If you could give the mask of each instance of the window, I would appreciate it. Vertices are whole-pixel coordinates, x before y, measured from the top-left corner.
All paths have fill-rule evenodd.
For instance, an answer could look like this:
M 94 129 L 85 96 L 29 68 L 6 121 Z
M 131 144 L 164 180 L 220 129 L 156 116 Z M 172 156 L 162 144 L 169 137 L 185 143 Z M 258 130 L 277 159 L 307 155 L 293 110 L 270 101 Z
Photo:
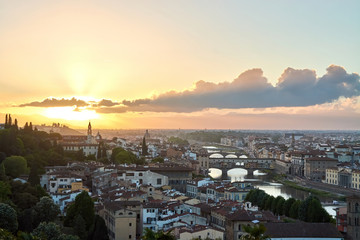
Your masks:
M 162 179 L 160 178 L 157 179 L 157 184 L 160 185 L 162 184 Z
M 129 226 L 132 226 L 132 223 L 129 223 Z
M 132 235 L 129 235 L 129 239 L 133 238 L 132 237 Z

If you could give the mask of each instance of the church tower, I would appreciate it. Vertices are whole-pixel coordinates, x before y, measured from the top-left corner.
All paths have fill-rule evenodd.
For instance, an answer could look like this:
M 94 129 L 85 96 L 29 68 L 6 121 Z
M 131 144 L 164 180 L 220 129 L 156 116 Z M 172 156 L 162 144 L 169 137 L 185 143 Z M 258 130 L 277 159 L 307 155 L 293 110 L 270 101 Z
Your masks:
M 91 135 L 92 135 L 92 128 L 90 120 L 89 122 L 87 134 L 88 136 Z
M 90 143 L 92 142 L 92 136 L 93 138 L 92 133 L 92 128 L 90 120 L 89 123 L 87 133 L 87 142 Z

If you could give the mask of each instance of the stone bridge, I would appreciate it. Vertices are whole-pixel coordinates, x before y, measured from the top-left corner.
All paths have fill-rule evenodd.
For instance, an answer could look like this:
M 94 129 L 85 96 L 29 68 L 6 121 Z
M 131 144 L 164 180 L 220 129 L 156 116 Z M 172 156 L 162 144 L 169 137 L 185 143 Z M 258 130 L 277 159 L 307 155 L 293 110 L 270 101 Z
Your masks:
M 244 155 L 229 154 L 219 153 L 215 153 L 205 156 L 200 156 L 199 159 L 200 165 L 203 169 L 216 168 L 222 170 L 223 173 L 222 178 L 225 179 L 227 178 L 227 171 L 234 168 L 242 168 L 248 170 L 248 175 L 252 175 L 255 170 L 268 169 L 274 169 L 275 159 L 271 158 L 249 158 Z

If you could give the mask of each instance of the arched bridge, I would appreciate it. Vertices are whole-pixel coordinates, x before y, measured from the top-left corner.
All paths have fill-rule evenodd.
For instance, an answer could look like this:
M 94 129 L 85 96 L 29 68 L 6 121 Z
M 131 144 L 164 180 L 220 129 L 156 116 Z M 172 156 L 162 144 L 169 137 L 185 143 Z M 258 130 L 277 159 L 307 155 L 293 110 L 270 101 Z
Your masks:
M 249 158 L 245 155 L 227 154 L 219 153 L 215 153 L 207 156 L 199 156 L 200 166 L 205 169 L 214 168 L 222 169 L 223 174 L 223 178 L 227 178 L 227 171 L 234 168 L 242 168 L 247 170 L 249 175 L 253 175 L 252 174 L 254 170 L 269 169 L 274 169 L 275 159 L 271 158 Z

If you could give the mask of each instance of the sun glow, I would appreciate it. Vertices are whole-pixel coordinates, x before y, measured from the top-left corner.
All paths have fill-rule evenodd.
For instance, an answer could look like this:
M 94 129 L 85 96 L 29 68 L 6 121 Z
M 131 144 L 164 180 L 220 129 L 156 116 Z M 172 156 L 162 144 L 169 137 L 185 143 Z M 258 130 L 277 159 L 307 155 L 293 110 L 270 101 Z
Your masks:
M 81 121 L 86 120 L 97 119 L 100 117 L 99 116 L 94 110 L 90 110 L 73 107 L 54 107 L 52 108 L 48 108 L 44 110 L 44 115 L 49 118 L 63 119 L 68 120 L 76 120 Z

